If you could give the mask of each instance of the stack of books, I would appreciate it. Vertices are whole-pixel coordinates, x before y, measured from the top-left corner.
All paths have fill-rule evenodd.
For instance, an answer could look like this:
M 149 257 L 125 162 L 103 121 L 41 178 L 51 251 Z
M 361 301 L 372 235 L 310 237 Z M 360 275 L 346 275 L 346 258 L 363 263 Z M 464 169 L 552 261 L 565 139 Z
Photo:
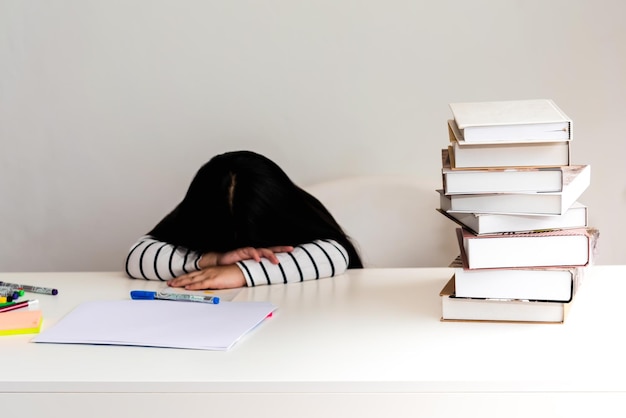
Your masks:
M 448 121 L 450 146 L 442 150 L 442 186 L 438 211 L 462 227 L 456 230 L 461 255 L 451 264 L 456 272 L 440 293 L 442 304 L 442 320 L 563 323 L 581 283 L 585 268 L 592 262 L 599 231 L 588 226 L 588 209 L 578 200 L 590 184 L 590 165 L 571 165 L 570 146 L 573 125 L 570 118 L 550 100 L 520 100 L 495 102 L 455 103 L 450 105 L 454 118 Z

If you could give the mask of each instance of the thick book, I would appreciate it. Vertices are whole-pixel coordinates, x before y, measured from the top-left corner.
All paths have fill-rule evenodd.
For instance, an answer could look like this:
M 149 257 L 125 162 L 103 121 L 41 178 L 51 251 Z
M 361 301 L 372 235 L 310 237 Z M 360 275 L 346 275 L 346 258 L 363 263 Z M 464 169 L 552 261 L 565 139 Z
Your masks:
M 463 253 L 458 258 L 458 262 L 450 265 L 455 268 L 455 288 L 457 297 L 500 299 L 512 299 L 546 301 L 570 302 L 583 282 L 585 267 L 572 267 L 566 266 L 544 267 L 511 268 L 503 269 L 467 269 L 467 262 Z
M 450 210 L 458 212 L 483 213 L 554 215 L 562 215 L 576 202 L 590 185 L 591 171 L 588 164 L 567 172 L 564 178 L 561 192 L 538 192 L 494 193 L 452 194 L 448 195 L 450 202 Z M 445 194 L 443 189 L 439 189 L 440 194 Z
M 468 169 L 452 169 L 451 167 L 448 149 L 442 149 L 442 183 L 445 194 L 509 193 L 542 192 L 563 192 L 563 185 L 566 179 L 574 177 L 578 171 L 583 170 L 583 166 L 578 165 L 555 167 L 519 167 Z
M 497 322 L 544 323 L 563 323 L 573 302 L 549 302 L 507 299 L 466 298 L 458 297 L 455 292 L 455 277 L 453 276 L 440 292 L 442 307 L 441 321 L 464 321 Z
M 453 103 L 449 105 L 457 125 L 465 142 L 479 143 L 500 142 L 555 141 L 567 141 L 572 139 L 572 121 L 551 99 L 539 99 L 535 100 L 521 100 L 482 102 Z
M 450 143 L 449 148 L 450 152 L 451 166 L 458 169 L 467 168 L 517 167 L 552 167 L 570 165 L 570 141 L 549 142 L 509 143 L 487 144 L 469 144 L 463 141 L 454 120 L 448 120 L 448 128 Z
M 457 237 L 462 255 L 467 261 L 467 269 L 512 268 L 525 267 L 570 266 L 586 266 L 591 262 L 599 234 L 598 229 L 588 228 L 521 233 L 484 235 L 478 236 L 462 228 L 457 228 Z
M 587 206 L 579 202 L 575 202 L 563 215 L 540 215 L 530 214 L 526 215 L 514 214 L 495 214 L 477 213 L 455 212 L 451 210 L 451 201 L 449 197 L 442 193 L 440 195 L 440 206 L 437 210 L 448 218 L 477 235 L 513 232 L 527 232 L 552 229 L 566 229 L 583 228 L 588 226 L 588 213 Z

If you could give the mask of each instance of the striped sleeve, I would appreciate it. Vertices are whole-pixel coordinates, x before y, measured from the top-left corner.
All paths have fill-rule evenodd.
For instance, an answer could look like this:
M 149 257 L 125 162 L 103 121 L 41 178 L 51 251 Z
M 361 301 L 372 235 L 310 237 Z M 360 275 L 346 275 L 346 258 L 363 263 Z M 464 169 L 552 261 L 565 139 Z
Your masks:
M 200 270 L 198 263 L 202 254 L 187 249 L 163 242 L 157 240 L 149 236 L 144 236 L 139 239 L 131 248 L 126 259 L 125 265 L 125 269 L 128 276 L 135 279 L 156 280 L 160 280 L 165 281 L 189 272 Z
M 316 240 L 316 241 L 297 246 L 290 252 L 276 254 L 280 264 L 273 264 L 268 260 L 264 258 L 259 262 L 252 260 L 245 260 L 237 263 L 244 275 L 248 286 L 289 283 L 330 277 L 344 273 L 347 269 L 349 261 L 347 250 L 334 240 Z

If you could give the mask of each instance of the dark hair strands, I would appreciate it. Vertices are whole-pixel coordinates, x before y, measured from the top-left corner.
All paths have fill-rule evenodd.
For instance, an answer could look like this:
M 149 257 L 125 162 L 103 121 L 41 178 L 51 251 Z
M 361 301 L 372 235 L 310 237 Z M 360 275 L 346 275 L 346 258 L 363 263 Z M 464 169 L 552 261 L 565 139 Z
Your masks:
M 192 181 L 184 198 L 173 211 L 166 216 L 148 234 L 160 240 L 201 252 L 225 252 L 244 247 L 267 247 L 279 245 L 290 245 L 295 246 L 321 239 L 334 239 L 347 250 L 350 259 L 349 268 L 363 268 L 359 254 L 349 238 L 330 213 L 319 200 L 296 185 L 279 166 L 269 159 L 251 151 L 233 151 L 215 156 L 200 168 Z

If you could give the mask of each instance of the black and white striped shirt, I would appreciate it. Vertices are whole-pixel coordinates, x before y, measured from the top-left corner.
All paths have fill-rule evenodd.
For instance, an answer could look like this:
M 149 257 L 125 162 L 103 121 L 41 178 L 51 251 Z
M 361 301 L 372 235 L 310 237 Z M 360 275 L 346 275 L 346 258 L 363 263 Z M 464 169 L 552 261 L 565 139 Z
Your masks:
M 244 275 L 248 286 L 295 282 L 330 277 L 344 273 L 349 263 L 348 254 L 344 247 L 333 240 L 317 240 L 313 242 L 295 246 L 292 252 L 276 253 L 280 264 L 273 264 L 263 257 L 260 262 L 253 260 L 244 260 L 237 263 Z M 159 241 L 150 236 L 143 236 L 132 246 L 126 259 L 125 268 L 128 276 L 135 279 L 156 280 L 166 281 L 186 273 L 200 270 L 198 263 L 203 254 L 181 247 Z

